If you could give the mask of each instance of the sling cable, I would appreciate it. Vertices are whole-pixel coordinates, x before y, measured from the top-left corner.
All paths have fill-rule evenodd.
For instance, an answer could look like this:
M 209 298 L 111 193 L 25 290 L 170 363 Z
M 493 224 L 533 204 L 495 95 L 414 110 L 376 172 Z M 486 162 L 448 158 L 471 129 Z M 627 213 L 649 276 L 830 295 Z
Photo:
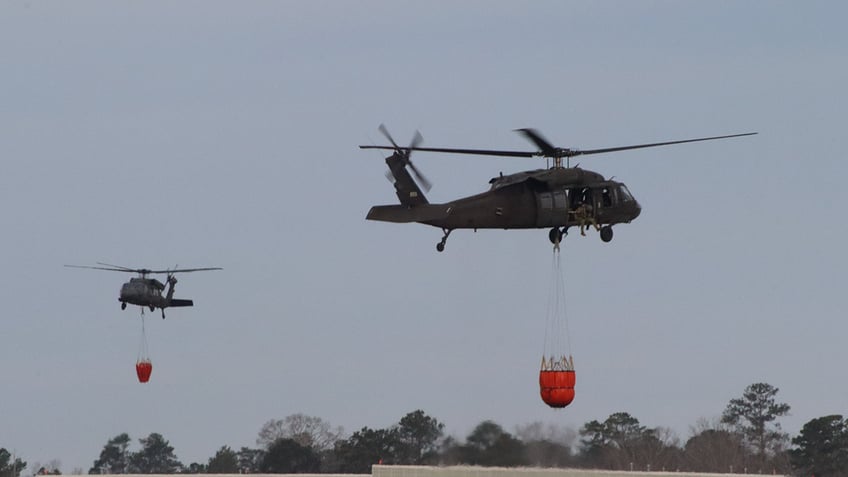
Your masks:
M 546 323 L 545 341 L 539 377 L 540 393 L 542 400 L 549 406 L 553 408 L 564 408 L 572 402 L 574 397 L 575 374 L 569 336 L 565 292 L 566 285 L 561 260 L 559 242 L 554 247 Z

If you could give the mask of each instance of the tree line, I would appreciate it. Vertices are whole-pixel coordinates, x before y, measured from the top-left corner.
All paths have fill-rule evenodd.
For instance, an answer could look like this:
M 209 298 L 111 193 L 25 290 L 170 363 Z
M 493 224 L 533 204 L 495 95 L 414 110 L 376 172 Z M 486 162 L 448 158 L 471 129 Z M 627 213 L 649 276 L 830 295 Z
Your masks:
M 789 413 L 790 405 L 776 401 L 777 388 L 765 383 L 755 383 L 746 388 L 741 397 L 731 400 L 718 420 L 713 422 L 702 420 L 692 427 L 692 435 L 684 444 L 667 428 L 648 428 L 627 412 L 615 412 L 602 421 L 592 420 L 577 430 L 535 423 L 517 427 L 512 434 L 492 420 L 482 421 L 462 440 L 444 434 L 444 424 L 420 410 L 408 413 L 394 425 L 381 429 L 365 427 L 345 437 L 343 430 L 317 417 L 296 414 L 266 422 L 258 434 L 255 448 L 243 447 L 237 450 L 224 445 L 205 462 L 185 465 L 179 461 L 168 441 L 157 432 L 139 439 L 140 450 L 130 451 L 132 440 L 126 432 L 109 439 L 89 470 L 88 474 L 309 473 L 370 473 L 372 464 L 403 465 L 452 465 L 566 467 L 616 470 L 713 472 L 718 473 L 778 473 L 801 476 L 848 477 L 848 421 L 840 415 L 823 416 L 807 422 L 794 438 L 783 432 L 777 420 Z M 19 477 L 28 464 L 0 447 L 0 477 Z M 33 474 L 59 474 L 58 463 L 54 461 L 46 466 L 37 466 Z

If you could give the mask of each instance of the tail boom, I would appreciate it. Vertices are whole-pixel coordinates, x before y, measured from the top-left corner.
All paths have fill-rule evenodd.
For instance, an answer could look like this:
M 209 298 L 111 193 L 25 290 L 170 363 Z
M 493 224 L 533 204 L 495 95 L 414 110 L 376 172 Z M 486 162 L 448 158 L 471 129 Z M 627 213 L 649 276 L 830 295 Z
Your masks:
M 449 208 L 443 204 L 425 204 L 412 207 L 404 205 L 387 205 L 373 206 L 367 214 L 366 219 L 371 220 L 398 223 L 411 223 L 415 222 L 424 223 L 437 222 L 447 218 Z

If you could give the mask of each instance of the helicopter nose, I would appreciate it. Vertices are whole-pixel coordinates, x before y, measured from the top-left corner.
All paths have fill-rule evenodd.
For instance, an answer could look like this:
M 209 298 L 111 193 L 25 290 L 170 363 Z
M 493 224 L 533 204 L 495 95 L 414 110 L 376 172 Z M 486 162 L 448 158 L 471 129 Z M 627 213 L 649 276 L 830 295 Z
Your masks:
M 641 211 L 641 207 L 638 202 L 633 201 L 635 202 L 634 208 L 633 219 L 637 218 L 640 215 Z

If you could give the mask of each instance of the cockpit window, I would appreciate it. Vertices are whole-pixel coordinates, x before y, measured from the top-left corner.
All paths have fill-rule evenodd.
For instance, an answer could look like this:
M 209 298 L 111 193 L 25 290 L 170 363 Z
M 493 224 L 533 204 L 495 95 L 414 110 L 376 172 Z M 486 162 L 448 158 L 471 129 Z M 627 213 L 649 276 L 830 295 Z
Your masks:
M 627 188 L 624 184 L 621 184 L 618 189 L 620 198 L 624 202 L 632 201 L 634 200 L 632 196 Z
M 612 198 L 611 191 L 609 187 L 604 187 L 602 190 L 602 204 L 604 207 L 608 207 L 612 206 Z

